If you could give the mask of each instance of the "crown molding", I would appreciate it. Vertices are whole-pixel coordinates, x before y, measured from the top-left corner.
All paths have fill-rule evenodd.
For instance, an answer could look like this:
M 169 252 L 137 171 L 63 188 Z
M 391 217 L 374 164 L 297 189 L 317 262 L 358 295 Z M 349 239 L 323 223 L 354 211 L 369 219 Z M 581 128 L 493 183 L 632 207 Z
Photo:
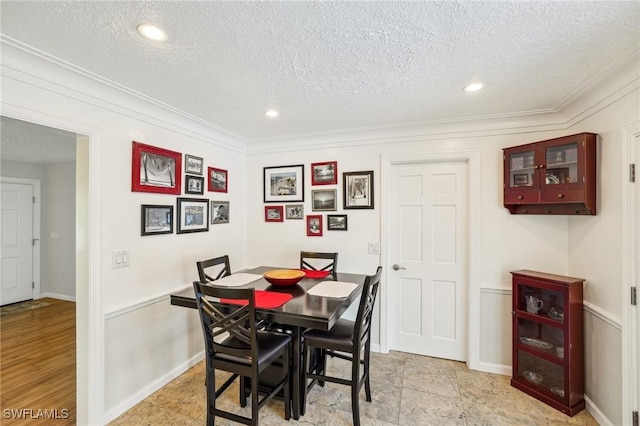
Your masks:
M 2 79 L 10 78 L 38 88 L 119 114 L 134 118 L 163 128 L 185 134 L 196 139 L 216 145 L 236 152 L 245 153 L 247 142 L 244 138 L 171 106 L 60 59 L 4 35 L 0 34 L 0 46 L 2 57 Z

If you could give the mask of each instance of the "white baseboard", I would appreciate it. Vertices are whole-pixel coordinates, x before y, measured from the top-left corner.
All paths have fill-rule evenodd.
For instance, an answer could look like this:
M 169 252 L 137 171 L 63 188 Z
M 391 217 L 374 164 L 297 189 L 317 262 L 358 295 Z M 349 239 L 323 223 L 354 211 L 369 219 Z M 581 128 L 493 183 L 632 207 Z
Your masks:
M 599 425 L 604 426 L 614 426 L 613 424 L 590 399 L 586 394 L 585 397 L 586 409 L 598 423 Z
M 509 376 L 513 375 L 512 374 L 512 367 L 506 365 L 496 364 L 484 362 L 479 362 L 478 365 L 479 368 L 477 370 L 479 371 L 497 374 Z
M 72 302 L 76 302 L 76 297 L 74 296 L 70 296 L 61 294 L 51 293 L 40 293 L 40 295 L 36 298 L 46 298 L 44 297 L 68 301 Z
M 168 373 L 160 377 L 156 380 L 132 395 L 127 399 L 105 413 L 104 420 L 104 424 L 107 424 L 115 419 L 137 404 L 142 401 L 177 377 L 184 373 L 190 368 L 199 362 L 204 359 L 204 350 L 191 358 Z

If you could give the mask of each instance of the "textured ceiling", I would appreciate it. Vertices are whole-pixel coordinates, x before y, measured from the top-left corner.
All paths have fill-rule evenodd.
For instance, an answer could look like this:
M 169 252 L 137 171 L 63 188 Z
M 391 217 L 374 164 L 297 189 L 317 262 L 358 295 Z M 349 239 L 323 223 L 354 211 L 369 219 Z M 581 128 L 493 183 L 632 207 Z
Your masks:
M 87 1 L 75 2 L 1 1 L 1 34 L 54 56 L 208 122 L 244 140 L 251 141 L 342 130 L 469 119 L 479 117 L 528 114 L 557 109 L 585 89 L 611 65 L 636 48 L 640 37 L 640 1 L 424 2 L 327 2 Z M 148 42 L 136 33 L 138 23 L 155 23 L 170 34 L 167 43 Z M 475 79 L 486 83 L 483 91 L 471 94 L 462 91 L 463 86 Z M 277 119 L 266 119 L 263 111 L 275 107 L 282 115 Z
M 48 164 L 73 161 L 76 155 L 76 134 L 53 128 L 2 116 L 0 120 L 0 159 L 27 163 Z

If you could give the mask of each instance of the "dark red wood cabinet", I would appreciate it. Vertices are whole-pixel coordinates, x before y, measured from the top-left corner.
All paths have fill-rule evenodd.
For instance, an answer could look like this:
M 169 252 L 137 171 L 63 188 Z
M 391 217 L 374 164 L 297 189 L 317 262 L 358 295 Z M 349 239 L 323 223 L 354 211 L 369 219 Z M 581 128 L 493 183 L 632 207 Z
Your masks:
M 597 135 L 592 133 L 582 133 L 503 149 L 504 171 L 504 206 L 513 214 L 596 215 L 596 145 Z
M 570 416 L 574 415 L 585 407 L 584 392 L 583 279 L 526 270 L 512 271 L 513 297 L 513 370 L 511 385 Z

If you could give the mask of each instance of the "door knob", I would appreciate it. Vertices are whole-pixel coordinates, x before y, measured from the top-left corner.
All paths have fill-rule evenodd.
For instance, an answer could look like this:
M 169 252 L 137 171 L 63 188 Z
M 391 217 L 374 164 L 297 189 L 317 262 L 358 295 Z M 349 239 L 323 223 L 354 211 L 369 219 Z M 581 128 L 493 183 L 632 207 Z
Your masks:
M 392 269 L 397 271 L 398 270 L 403 269 L 401 270 L 406 270 L 406 268 L 402 267 L 401 268 L 398 264 L 394 264 L 392 267 Z

